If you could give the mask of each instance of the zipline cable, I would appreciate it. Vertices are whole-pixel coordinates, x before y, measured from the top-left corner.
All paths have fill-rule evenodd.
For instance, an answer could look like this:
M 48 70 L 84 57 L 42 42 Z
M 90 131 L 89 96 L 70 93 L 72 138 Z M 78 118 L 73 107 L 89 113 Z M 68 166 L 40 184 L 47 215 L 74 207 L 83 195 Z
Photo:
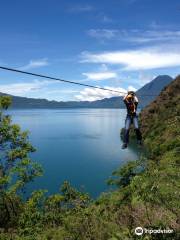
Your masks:
M 29 75 L 39 77 L 53 80 L 67 83 L 77 85 L 93 88 L 107 91 L 114 92 L 121 94 L 126 94 L 125 92 L 117 91 L 119 90 L 114 90 L 106 88 L 95 86 L 87 84 L 71 81 L 70 80 L 66 80 L 59 78 L 48 76 L 40 74 L 24 71 L 12 68 L 4 67 L 5 66 L 0 66 L 0 69 L 13 72 Z M 158 96 L 156 95 L 138 95 L 141 96 Z
M 44 75 L 40 74 L 38 74 L 30 72 L 20 70 L 12 68 L 8 68 L 6 67 L 0 66 L 0 69 L 7 70 L 7 71 L 11 71 L 24 74 L 30 75 L 43 78 L 50 79 L 52 80 L 64 82 L 72 84 L 79 85 L 87 87 L 99 89 L 109 91 L 118 93 L 125 94 L 125 92 L 122 92 L 115 90 L 105 88 L 91 85 L 87 84 L 80 83 L 72 81 L 62 79 L 54 77 Z

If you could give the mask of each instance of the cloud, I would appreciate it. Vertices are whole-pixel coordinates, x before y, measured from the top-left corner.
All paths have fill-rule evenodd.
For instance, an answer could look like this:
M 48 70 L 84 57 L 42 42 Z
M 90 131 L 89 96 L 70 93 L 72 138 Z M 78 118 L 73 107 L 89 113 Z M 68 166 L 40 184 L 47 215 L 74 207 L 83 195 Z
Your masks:
M 162 28 L 156 28 L 152 27 L 147 30 L 137 29 L 132 29 L 128 30 L 122 29 L 91 29 L 87 31 L 87 34 L 91 37 L 95 38 L 102 41 L 103 40 L 117 40 L 117 41 L 133 43 L 140 44 L 144 43 L 163 42 L 168 42 L 166 43 L 173 42 L 179 42 L 180 40 L 180 31 L 178 30 L 169 30 Z
M 123 88 L 112 87 L 106 86 L 105 88 L 113 90 L 122 92 L 123 93 L 118 93 L 114 92 L 106 91 L 99 89 L 86 88 L 79 92 L 81 93 L 77 95 L 75 95 L 75 99 L 81 101 L 94 101 L 106 98 L 110 98 L 116 96 L 124 96 L 127 92 L 127 90 Z M 130 88 L 132 88 L 131 85 Z M 134 87 L 133 90 L 135 90 Z
M 63 90 L 60 86 L 59 90 L 57 86 L 56 86 L 53 88 L 51 88 L 47 86 L 46 88 L 42 89 L 43 91 L 37 93 L 35 97 L 39 96 L 37 97 L 40 98 L 44 98 L 51 101 L 66 101 L 70 100 L 70 101 L 72 100 L 72 96 L 74 96 L 74 94 L 78 94 L 79 92 L 79 91 L 72 88 L 64 89 L 63 87 Z
M 94 10 L 94 7 L 88 4 L 84 4 L 86 5 L 79 5 L 71 7 L 67 10 L 70 12 L 76 13 L 85 12 L 90 12 Z
M 141 48 L 136 50 L 116 51 L 111 52 L 95 53 L 83 52 L 81 56 L 82 58 L 82 62 L 94 63 L 98 63 L 113 64 L 120 65 L 123 70 L 130 70 L 128 71 L 141 70 L 154 69 L 180 66 L 180 51 L 178 51 L 178 46 L 174 46 L 175 50 L 175 52 L 173 48 L 168 49 L 168 46 L 160 46 L 162 47 Z
M 105 64 L 101 64 L 97 69 L 97 71 L 93 72 L 86 72 L 81 74 L 87 77 L 86 78 L 85 80 L 91 80 L 98 81 L 110 79 L 117 79 L 118 76 L 116 72 L 109 70 L 108 66 Z
M 137 89 L 130 85 L 129 87 L 128 85 L 128 91 L 132 91 L 136 92 L 137 90 Z
M 108 66 L 106 64 L 102 64 L 97 68 L 96 68 L 97 70 L 93 72 L 86 72 L 81 74 L 86 77 L 85 81 L 89 80 L 98 81 L 110 79 L 117 79 L 118 76 L 116 72 L 109 70 Z
M 101 14 L 101 21 L 104 23 L 112 23 L 113 22 L 112 18 L 108 17 L 108 16 L 103 14 L 102 16 Z
M 110 79 L 118 77 L 116 76 L 118 75 L 114 72 L 109 72 L 105 71 L 107 72 L 93 72 L 81 73 L 85 76 L 90 80 L 98 80 L 96 81 Z
M 105 23 L 110 23 L 114 22 L 112 18 L 111 18 L 105 14 L 101 12 L 101 14 L 100 12 L 97 16 L 97 19 L 102 23 L 107 24 Z
M 111 29 L 91 29 L 87 31 L 87 34 L 92 37 L 98 39 L 108 39 L 108 40 L 116 37 L 119 32 L 117 31 L 119 30 Z
M 37 60 L 31 60 L 28 64 L 23 66 L 18 69 L 23 70 L 25 70 L 23 71 L 28 70 L 41 67 L 46 66 L 50 65 L 49 64 L 48 60 L 45 58 Z
M 0 84 L 0 92 L 6 93 L 12 95 L 20 96 L 24 96 L 27 93 L 37 91 L 47 86 L 51 83 L 53 82 L 49 81 L 42 81 L 34 80 L 33 82 L 29 82 L 25 83 L 24 82 L 20 83 L 6 84 Z
M 148 30 L 144 31 L 135 31 L 130 33 L 132 34 L 128 36 L 127 39 L 129 41 L 137 43 L 141 43 L 156 42 L 178 42 L 180 39 L 180 31 L 162 30 Z M 133 34 L 134 32 L 134 36 Z

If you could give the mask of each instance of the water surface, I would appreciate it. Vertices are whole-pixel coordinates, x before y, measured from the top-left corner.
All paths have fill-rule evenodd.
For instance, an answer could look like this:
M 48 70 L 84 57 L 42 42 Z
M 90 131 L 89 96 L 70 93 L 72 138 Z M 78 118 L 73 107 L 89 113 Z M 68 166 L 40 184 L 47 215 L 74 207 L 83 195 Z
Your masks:
M 32 154 L 32 158 L 42 164 L 44 171 L 44 176 L 37 179 L 33 185 L 34 189 L 41 188 L 48 189 L 50 193 L 57 192 L 61 183 L 65 180 L 70 181 L 73 186 L 78 188 L 83 189 L 91 194 L 91 196 L 96 197 L 103 191 L 107 191 L 108 187 L 106 181 L 113 171 L 118 167 L 128 161 L 137 159 L 137 152 L 133 149 L 121 150 L 121 144 L 122 144 L 119 133 L 124 124 L 124 120 L 126 112 L 124 109 L 73 109 L 57 110 L 43 109 L 41 110 L 34 109 L 30 110 L 13 110 L 9 111 L 13 118 L 13 122 L 21 125 L 22 129 L 30 131 L 30 140 L 37 149 L 35 153 Z

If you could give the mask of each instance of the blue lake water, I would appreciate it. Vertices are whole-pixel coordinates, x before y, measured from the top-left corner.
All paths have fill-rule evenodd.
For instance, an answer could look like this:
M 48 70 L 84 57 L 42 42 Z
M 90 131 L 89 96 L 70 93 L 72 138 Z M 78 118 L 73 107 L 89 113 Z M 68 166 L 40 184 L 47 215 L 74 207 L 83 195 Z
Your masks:
M 60 186 L 64 180 L 68 180 L 73 186 L 90 193 L 91 197 L 97 197 L 100 193 L 108 190 L 109 188 L 106 183 L 106 181 L 113 171 L 120 166 L 128 161 L 137 159 L 138 152 L 134 149 L 121 150 L 120 128 L 123 128 L 126 111 L 125 109 L 79 109 L 51 110 L 47 109 L 37 110 L 31 109 L 33 110 L 11 110 L 8 112 L 12 115 L 13 123 L 21 124 L 22 130 L 30 130 L 30 140 L 37 151 L 32 154 L 32 159 L 42 164 L 44 171 L 44 175 L 36 180 L 33 185 L 34 189 L 42 188 L 47 189 L 50 193 L 54 193 L 58 191 Z

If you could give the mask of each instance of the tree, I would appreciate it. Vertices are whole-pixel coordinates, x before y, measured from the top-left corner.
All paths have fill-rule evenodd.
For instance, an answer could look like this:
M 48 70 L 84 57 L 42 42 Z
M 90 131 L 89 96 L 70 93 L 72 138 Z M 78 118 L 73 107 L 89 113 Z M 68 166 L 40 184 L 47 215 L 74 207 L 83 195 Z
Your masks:
M 18 125 L 12 123 L 11 117 L 5 113 L 11 103 L 11 98 L 8 96 L 1 96 L 0 99 L 0 227 L 6 228 L 15 224 L 17 219 L 19 215 L 20 207 L 22 203 L 23 195 L 26 186 L 29 182 L 33 181 L 35 177 L 42 175 L 42 170 L 41 166 L 33 161 L 29 158 L 29 154 L 35 151 L 35 149 L 28 140 L 28 132 L 23 132 Z

